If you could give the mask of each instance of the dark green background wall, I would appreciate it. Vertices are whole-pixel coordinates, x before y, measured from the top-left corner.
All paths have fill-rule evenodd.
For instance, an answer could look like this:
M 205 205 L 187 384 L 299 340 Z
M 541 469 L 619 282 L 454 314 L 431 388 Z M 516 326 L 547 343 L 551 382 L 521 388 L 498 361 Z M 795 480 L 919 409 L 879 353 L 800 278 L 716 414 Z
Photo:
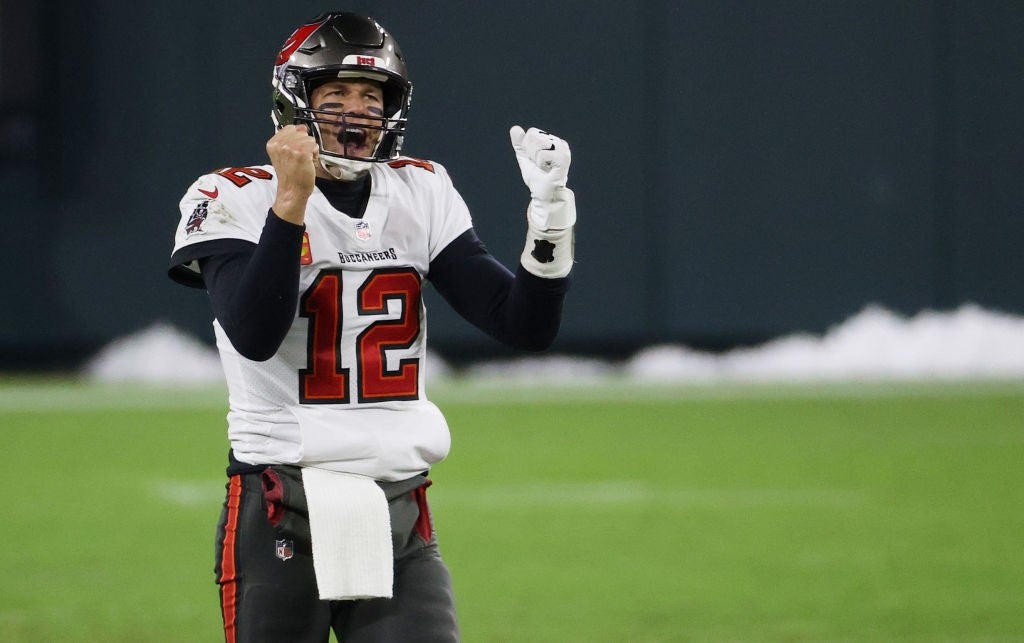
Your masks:
M 519 257 L 526 197 L 506 135 L 510 124 L 538 125 L 570 140 L 574 154 L 570 183 L 578 197 L 577 267 L 558 349 L 568 351 L 620 353 L 666 339 L 709 348 L 758 341 L 791 331 L 820 331 L 874 302 L 905 313 L 969 303 L 1024 314 L 1024 181 L 1024 3 L 1013 1 L 655 1 L 633 3 L 569 0 L 557 2 L 350 2 L 344 8 L 376 15 L 403 45 L 416 88 L 405 152 L 445 163 L 471 209 L 481 238 L 510 266 Z M 163 319 L 208 340 L 210 312 L 204 294 L 177 287 L 164 276 L 180 195 L 197 175 L 221 166 L 265 163 L 272 59 L 291 30 L 329 5 L 256 1 L 149 3 L 0 0 L 0 190 L 5 234 L 1 235 L 0 368 L 70 366 L 103 343 Z M 430 296 L 432 345 L 454 358 L 488 354 L 497 347 Z

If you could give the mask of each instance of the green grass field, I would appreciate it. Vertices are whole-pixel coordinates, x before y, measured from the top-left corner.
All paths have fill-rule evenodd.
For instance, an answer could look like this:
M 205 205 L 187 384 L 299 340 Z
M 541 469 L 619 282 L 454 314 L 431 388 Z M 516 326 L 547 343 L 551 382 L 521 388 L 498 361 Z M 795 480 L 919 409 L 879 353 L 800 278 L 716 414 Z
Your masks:
M 431 497 L 442 549 L 453 574 L 465 642 L 835 641 L 1024 641 L 1024 384 L 926 386 L 617 388 L 607 385 L 527 389 L 450 384 L 432 393 L 449 418 L 454 440 L 453 454 L 432 473 Z M 222 641 L 212 568 L 214 532 L 223 492 L 226 448 L 223 392 L 125 390 L 63 382 L 0 381 L 0 431 L 9 454 L 2 469 L 4 545 L 0 550 L 0 641 Z

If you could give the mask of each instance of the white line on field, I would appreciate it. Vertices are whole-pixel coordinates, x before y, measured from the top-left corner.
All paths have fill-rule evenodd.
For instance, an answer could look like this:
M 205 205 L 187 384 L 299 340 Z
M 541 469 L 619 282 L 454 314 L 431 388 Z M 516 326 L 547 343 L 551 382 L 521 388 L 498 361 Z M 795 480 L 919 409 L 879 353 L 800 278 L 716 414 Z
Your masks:
M 216 390 L 184 388 L 131 387 L 107 385 L 86 385 L 74 383 L 40 383 L 0 387 L 0 412 L 10 412 L 116 410 L 176 408 L 196 409 L 221 408 L 227 411 L 227 390 Z
M 458 484 L 438 483 L 430 492 L 431 502 L 439 506 L 499 507 L 616 506 L 624 507 L 657 506 L 673 509 L 741 509 L 803 507 L 850 507 L 868 502 L 867 495 L 859 491 L 836 489 L 709 489 L 662 487 L 639 481 L 609 480 L 608 481 L 465 486 Z M 224 500 L 224 482 L 220 480 L 205 481 L 159 479 L 149 481 L 148 488 L 151 495 L 170 504 L 190 508 L 216 506 Z
M 150 494 L 158 499 L 174 505 L 189 508 L 214 507 L 223 502 L 225 497 L 225 483 L 223 479 L 206 481 L 158 479 L 148 481 L 148 489 Z
M 930 381 L 896 380 L 772 382 L 733 382 L 697 383 L 645 382 L 625 379 L 601 378 L 583 379 L 573 383 L 539 381 L 531 383 L 490 380 L 446 380 L 435 386 L 428 385 L 428 394 L 443 410 L 446 404 L 472 405 L 500 403 L 521 405 L 583 402 L 606 402 L 615 403 L 752 399 L 880 399 L 906 397 L 946 398 L 998 394 L 1020 395 L 1024 390 L 1024 380 L 977 379 Z
M 431 499 L 439 505 L 500 506 L 626 505 L 631 506 L 647 505 L 674 508 L 714 508 L 843 507 L 861 504 L 868 500 L 863 492 L 837 489 L 708 489 L 661 487 L 639 481 L 602 481 L 590 483 L 582 482 L 468 487 L 439 484 L 431 490 Z
M 698 401 L 702 400 L 836 398 L 936 397 L 964 397 L 993 394 L 1022 394 L 1024 381 L 974 380 L 939 382 L 861 382 L 749 383 L 719 383 L 697 384 L 644 383 L 612 378 L 582 379 L 574 383 L 537 382 L 532 384 L 483 380 L 441 379 L 428 386 L 429 397 L 443 409 L 448 405 L 581 403 L 590 402 Z M 185 387 L 99 384 L 60 379 L 9 383 L 0 386 L 0 412 L 172 408 L 209 409 L 227 409 L 227 392 L 223 386 Z

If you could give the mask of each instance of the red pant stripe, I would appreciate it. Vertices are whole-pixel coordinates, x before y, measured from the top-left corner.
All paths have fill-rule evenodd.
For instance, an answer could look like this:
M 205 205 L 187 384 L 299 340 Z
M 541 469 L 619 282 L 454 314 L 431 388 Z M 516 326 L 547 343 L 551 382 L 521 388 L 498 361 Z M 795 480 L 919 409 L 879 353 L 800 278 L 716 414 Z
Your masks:
M 235 643 L 236 639 L 237 593 L 235 548 L 237 541 L 237 529 L 239 517 L 242 486 L 240 474 L 230 477 L 228 493 L 227 506 L 228 511 L 222 548 L 220 585 L 221 589 L 221 603 L 225 632 L 225 639 L 227 643 Z

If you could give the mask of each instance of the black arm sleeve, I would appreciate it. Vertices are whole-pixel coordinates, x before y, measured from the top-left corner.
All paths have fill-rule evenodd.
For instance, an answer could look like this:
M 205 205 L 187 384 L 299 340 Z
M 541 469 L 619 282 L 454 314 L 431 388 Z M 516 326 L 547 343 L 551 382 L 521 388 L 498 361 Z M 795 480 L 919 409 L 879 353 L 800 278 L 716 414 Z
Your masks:
M 520 266 L 515 275 L 489 253 L 472 228 L 455 239 L 431 262 L 428 277 L 445 300 L 466 320 L 501 342 L 519 349 L 538 351 L 548 348 L 555 339 L 560 325 L 563 301 L 570 284 L 570 277 L 551 279 L 537 277 Z
M 214 314 L 236 350 L 247 359 L 264 361 L 275 354 L 294 320 L 298 297 L 299 263 L 304 227 L 283 221 L 270 211 L 258 245 L 222 254 L 215 254 L 199 259 L 200 270 L 211 299 Z

